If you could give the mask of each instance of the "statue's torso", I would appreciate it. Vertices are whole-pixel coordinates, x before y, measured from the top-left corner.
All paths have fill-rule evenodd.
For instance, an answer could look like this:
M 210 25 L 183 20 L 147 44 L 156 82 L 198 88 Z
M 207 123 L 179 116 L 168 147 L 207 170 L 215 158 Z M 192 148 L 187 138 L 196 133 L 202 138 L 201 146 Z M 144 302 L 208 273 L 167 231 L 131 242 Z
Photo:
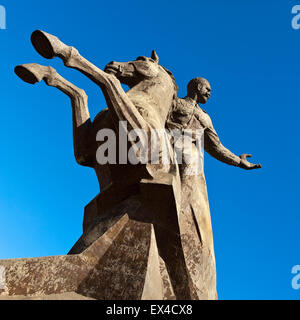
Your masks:
M 205 130 L 207 128 L 211 126 L 211 122 L 210 118 L 206 112 L 195 103 L 191 103 L 190 101 L 185 99 L 177 98 L 172 112 L 169 117 L 167 126 L 170 128 L 177 128 L 182 130 L 187 129 L 201 129 Z

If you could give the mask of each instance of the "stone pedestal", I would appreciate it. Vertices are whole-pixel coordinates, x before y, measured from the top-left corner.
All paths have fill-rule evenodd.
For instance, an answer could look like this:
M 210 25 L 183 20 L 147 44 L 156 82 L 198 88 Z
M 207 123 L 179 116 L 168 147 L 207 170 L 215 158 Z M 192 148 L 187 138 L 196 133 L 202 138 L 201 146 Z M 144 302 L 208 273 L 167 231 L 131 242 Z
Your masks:
M 121 193 L 116 193 L 113 187 L 101 193 L 86 207 L 83 228 L 83 234 L 70 251 L 68 255 L 51 257 L 4 260 L 0 261 L 0 265 L 5 266 L 6 276 L 6 288 L 0 291 L 1 299 L 65 299 L 69 299 L 134 300 L 153 300 L 176 299 L 182 300 L 199 299 L 208 299 L 207 292 L 214 292 L 216 288 L 204 288 L 203 292 L 198 290 L 197 284 L 193 270 L 204 262 L 192 260 L 198 257 L 192 256 L 193 250 L 189 250 L 189 245 L 181 236 L 183 225 L 179 206 L 177 181 L 168 179 L 156 182 L 146 180 L 141 182 L 135 193 L 131 190 L 132 195 L 128 197 L 124 193 L 124 199 L 120 198 Z M 211 274 L 210 270 L 202 268 L 202 272 Z M 201 274 L 199 279 L 205 279 L 205 274 Z M 188 229 L 182 233 L 186 236 Z M 113 194 L 119 195 L 114 199 Z

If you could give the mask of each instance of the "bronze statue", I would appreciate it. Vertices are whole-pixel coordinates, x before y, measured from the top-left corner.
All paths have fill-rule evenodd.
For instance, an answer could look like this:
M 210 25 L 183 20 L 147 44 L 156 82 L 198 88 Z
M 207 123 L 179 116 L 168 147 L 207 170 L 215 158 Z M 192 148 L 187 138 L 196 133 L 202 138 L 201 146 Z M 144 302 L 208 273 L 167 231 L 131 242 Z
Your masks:
M 195 131 L 199 129 L 203 130 L 205 150 L 220 161 L 246 169 L 253 169 L 261 167 L 250 163 L 245 159 L 250 155 L 236 156 L 222 145 L 208 115 L 197 105 L 206 103 L 212 91 L 207 80 L 200 78 L 193 79 L 188 86 L 188 95 L 183 100 L 177 97 L 178 88 L 171 72 L 159 64 L 159 58 L 154 50 L 151 57 L 140 56 L 136 60 L 124 63 L 110 62 L 103 71 L 81 56 L 75 48 L 67 45 L 54 36 L 39 30 L 32 34 L 32 44 L 43 57 L 49 59 L 60 57 L 66 66 L 78 70 L 99 86 L 105 96 L 107 107 L 96 116 L 94 120 L 90 119 L 86 93 L 65 79 L 52 68 L 34 64 L 26 64 L 15 67 L 15 72 L 23 80 L 31 84 L 44 80 L 47 85 L 57 88 L 71 98 L 73 121 L 74 153 L 78 164 L 93 168 L 98 178 L 101 192 L 85 208 L 82 235 L 67 256 L 2 262 L 6 269 L 7 283 L 6 294 L 29 296 L 59 294 L 69 292 L 97 299 L 217 299 L 216 276 L 211 221 L 205 179 L 203 171 L 193 172 L 191 164 L 185 160 L 181 163 L 163 161 L 163 142 L 172 160 L 177 150 L 172 141 L 162 142 L 157 132 L 174 129 Z M 105 149 L 108 143 L 102 138 L 113 133 L 116 138 L 116 162 L 102 162 L 96 156 L 100 148 Z M 148 154 L 144 163 L 128 163 L 122 156 L 122 150 L 130 151 L 138 145 Z M 192 153 L 199 157 L 193 134 L 189 138 Z M 123 126 L 126 122 L 126 139 L 122 139 Z M 157 162 L 152 159 L 153 150 L 158 152 Z M 142 132 L 141 136 L 131 136 L 131 132 Z M 130 86 L 126 93 L 120 83 Z M 184 144 L 184 152 L 190 152 Z

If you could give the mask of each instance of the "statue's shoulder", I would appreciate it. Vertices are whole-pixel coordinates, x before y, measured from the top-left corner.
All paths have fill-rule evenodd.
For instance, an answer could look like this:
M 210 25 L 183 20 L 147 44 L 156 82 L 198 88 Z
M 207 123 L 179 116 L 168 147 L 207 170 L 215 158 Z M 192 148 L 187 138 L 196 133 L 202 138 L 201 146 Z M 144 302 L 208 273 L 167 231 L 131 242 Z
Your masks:
M 205 128 L 207 128 L 211 126 L 211 119 L 207 112 L 203 109 L 200 107 L 198 108 L 196 108 L 194 116 L 197 121 L 200 122 L 201 126 Z
M 197 107 L 195 111 L 195 117 L 200 119 L 204 117 L 209 117 L 209 116 L 205 110 L 200 107 Z

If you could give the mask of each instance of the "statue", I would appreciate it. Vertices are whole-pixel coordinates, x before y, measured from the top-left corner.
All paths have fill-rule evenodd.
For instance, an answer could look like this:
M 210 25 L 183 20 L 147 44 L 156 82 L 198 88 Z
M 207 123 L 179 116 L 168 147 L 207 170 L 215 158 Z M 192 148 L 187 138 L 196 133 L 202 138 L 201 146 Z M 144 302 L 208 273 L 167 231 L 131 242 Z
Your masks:
M 190 163 L 163 162 L 165 146 L 171 159 L 175 158 L 176 146 L 175 142 L 163 140 L 159 133 L 167 129 L 192 130 L 202 129 L 204 133 L 205 150 L 219 160 L 246 169 L 253 169 L 261 167 L 250 163 L 245 159 L 250 155 L 236 156 L 222 146 L 209 117 L 197 104 L 207 102 L 211 91 L 208 81 L 201 78 L 193 79 L 188 86 L 188 96 L 182 100 L 177 97 L 178 88 L 171 72 L 159 64 L 159 57 L 154 50 L 151 57 L 142 56 L 128 63 L 110 62 L 103 71 L 81 56 L 75 48 L 67 45 L 54 36 L 38 30 L 31 35 L 32 44 L 39 54 L 48 59 L 60 57 L 65 66 L 79 71 L 99 86 L 105 97 L 107 108 L 100 112 L 93 121 L 90 119 L 86 93 L 65 79 L 52 68 L 33 63 L 16 66 L 15 72 L 24 81 L 31 84 L 44 80 L 47 85 L 57 88 L 71 99 L 73 121 L 74 153 L 77 163 L 94 169 L 98 179 L 101 192 L 85 208 L 82 235 L 67 256 L 13 261 L 6 260 L 0 262 L 6 269 L 7 285 L 4 295 L 47 296 L 54 294 L 75 293 L 83 297 L 98 299 L 217 299 L 216 275 L 210 216 L 205 179 L 202 171 L 191 173 Z M 108 147 L 104 137 L 116 136 L 116 163 L 102 162 L 97 157 L 99 150 Z M 140 148 L 138 152 L 146 153 L 145 162 L 127 163 L 121 151 L 136 150 L 137 142 Z M 194 147 L 195 141 L 192 133 L 190 140 L 193 154 L 198 155 L 198 149 Z M 130 86 L 126 93 L 120 83 Z M 133 137 L 131 132 L 143 132 Z M 153 150 L 157 157 L 152 161 Z M 184 144 L 185 153 L 190 152 Z
M 201 293 L 200 298 L 212 299 L 216 297 L 216 277 L 215 262 L 212 230 L 208 197 L 205 178 L 203 170 L 195 171 L 191 175 L 191 165 L 186 163 L 179 165 L 180 169 L 181 186 L 182 192 L 181 201 L 181 233 L 184 250 L 189 262 L 186 267 L 190 269 L 191 278 L 194 278 L 195 285 Z M 177 98 L 174 103 L 172 110 L 167 121 L 167 127 L 172 129 L 176 128 L 182 130 L 190 130 L 194 131 L 200 128 L 203 130 L 205 151 L 215 158 L 227 164 L 239 167 L 248 170 L 261 168 L 261 165 L 253 164 L 249 163 L 246 158 L 252 156 L 248 154 L 243 154 L 238 157 L 223 146 L 213 126 L 210 118 L 206 112 L 197 105 L 200 104 L 206 104 L 211 94 L 211 88 L 209 83 L 206 79 L 200 78 L 195 78 L 190 81 L 187 87 L 187 96 L 183 99 Z M 193 142 L 193 150 L 188 151 L 198 153 L 199 151 Z M 201 154 L 197 154 L 197 158 L 201 158 Z

